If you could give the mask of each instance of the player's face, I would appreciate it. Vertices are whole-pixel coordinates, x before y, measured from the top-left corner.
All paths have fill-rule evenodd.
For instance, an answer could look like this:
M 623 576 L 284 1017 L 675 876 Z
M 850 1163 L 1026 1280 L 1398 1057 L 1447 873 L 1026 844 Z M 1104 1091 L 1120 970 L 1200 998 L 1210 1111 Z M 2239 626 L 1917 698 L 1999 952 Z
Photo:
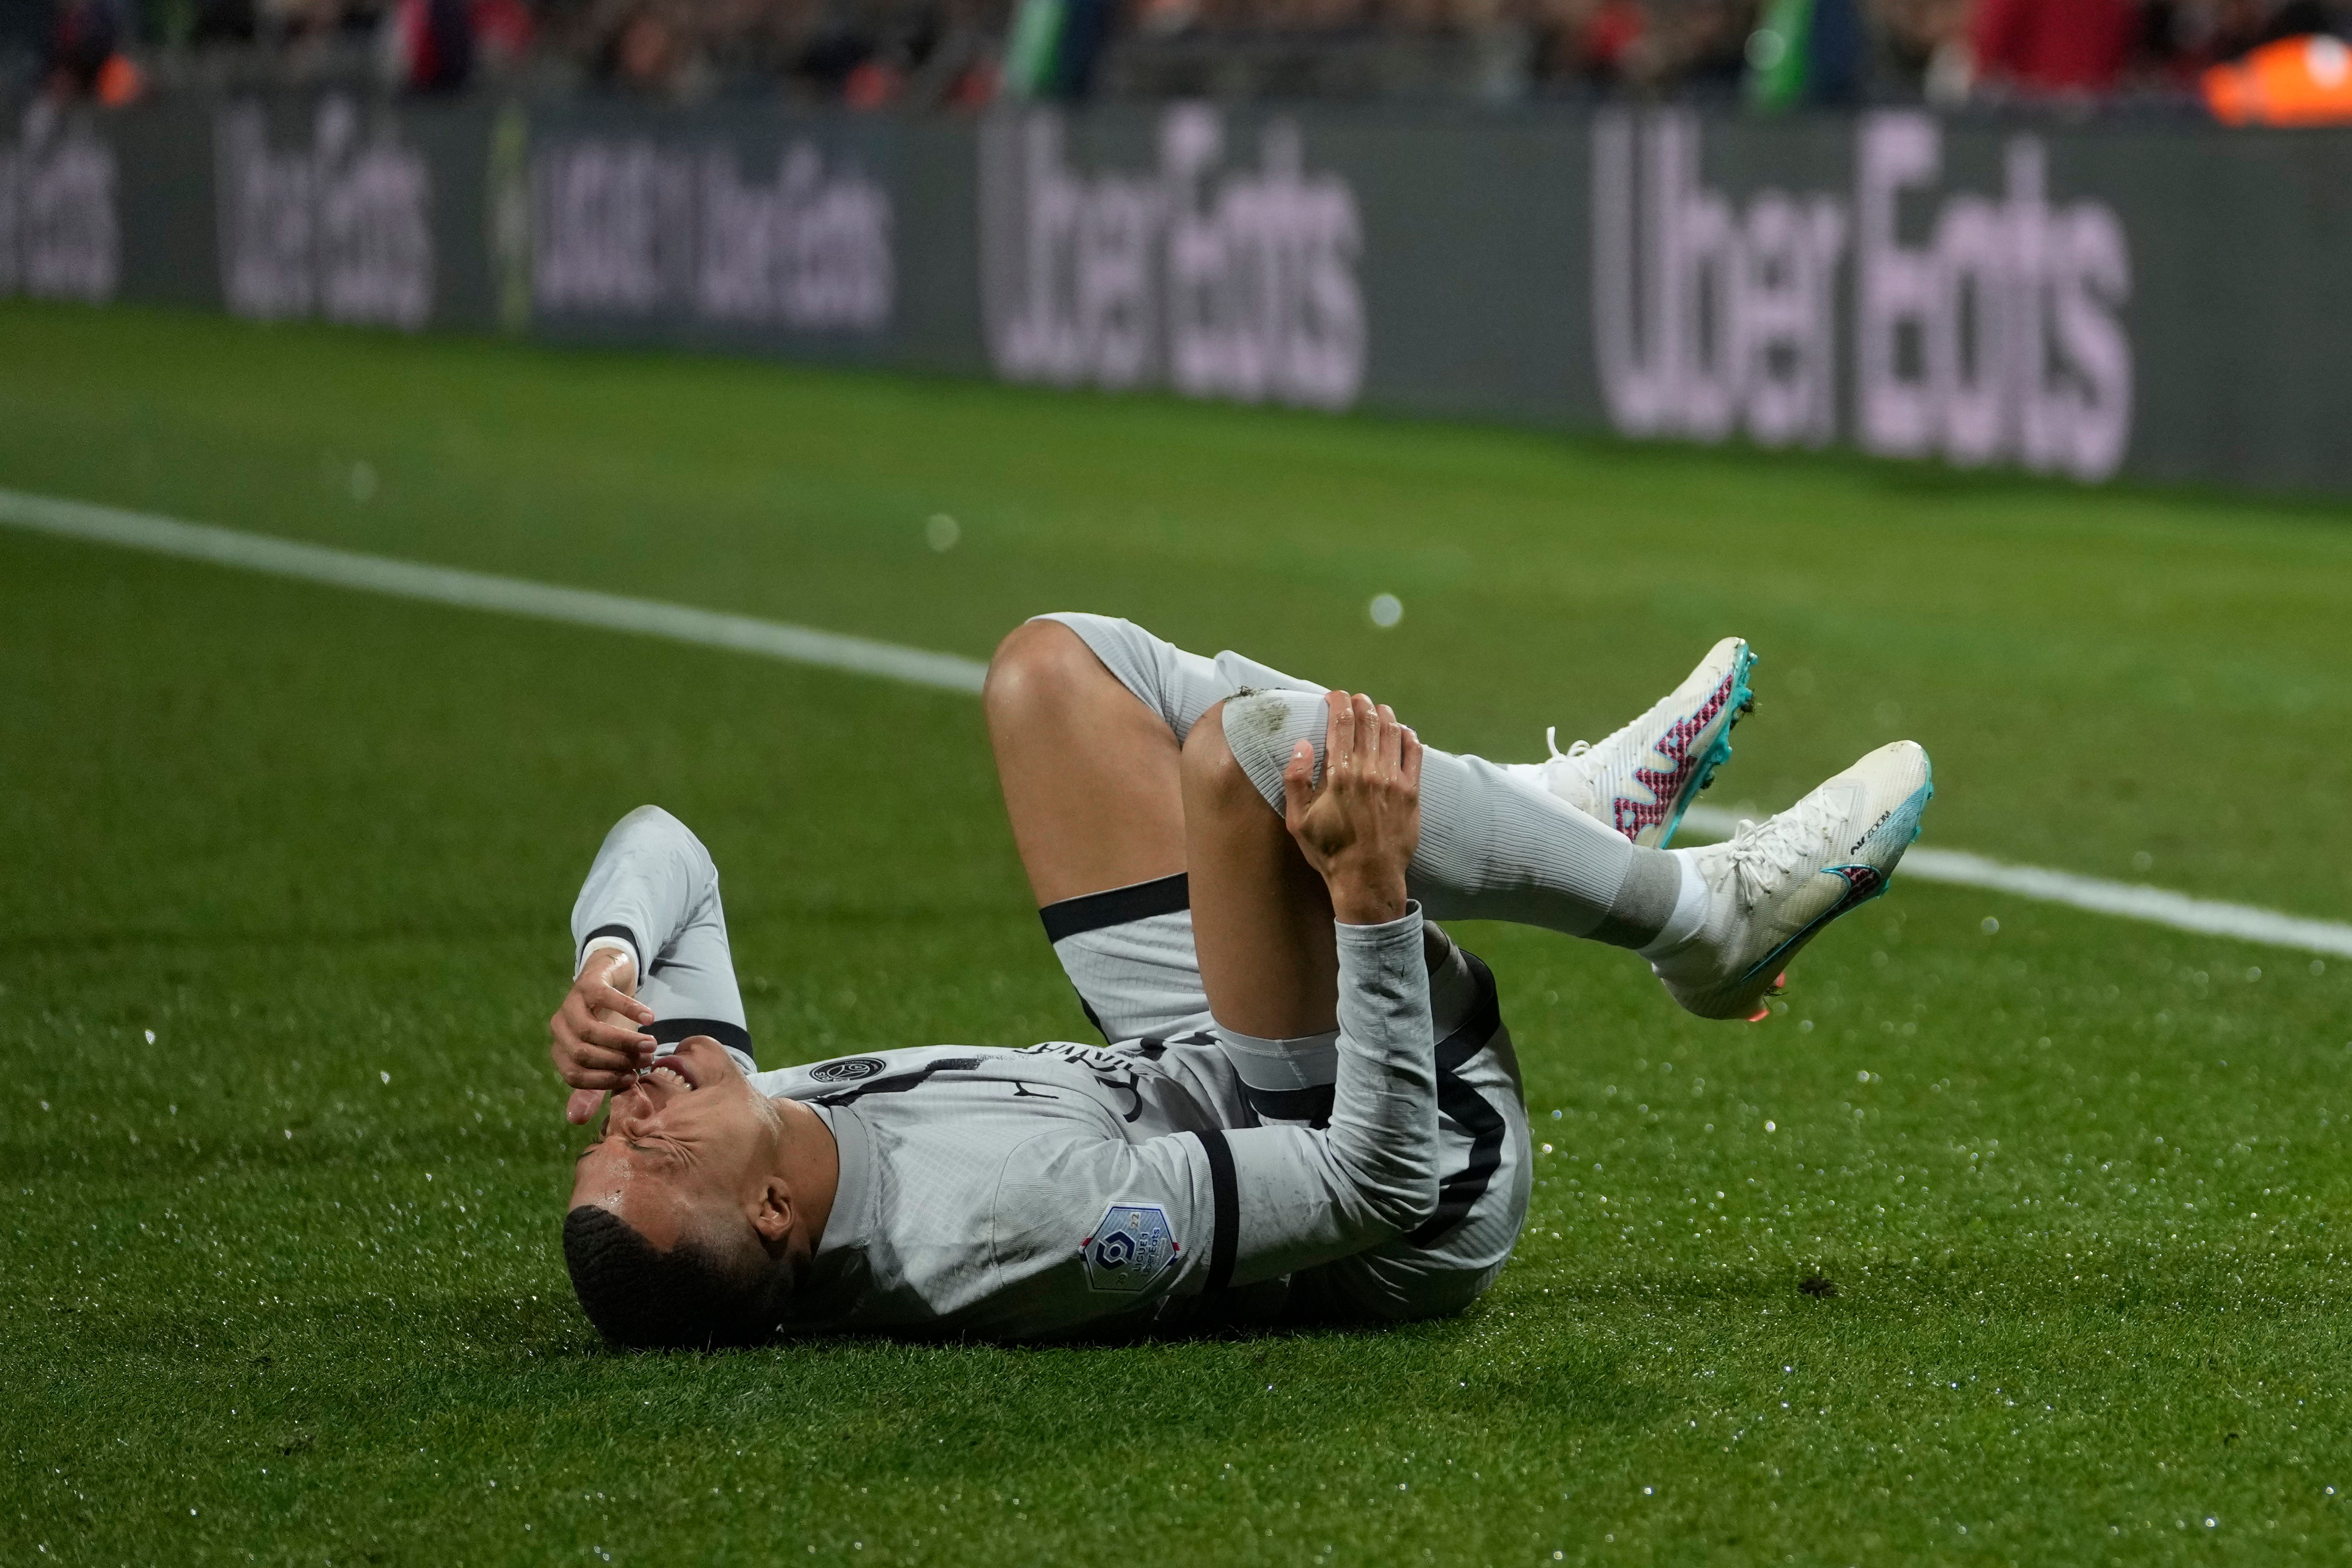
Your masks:
M 571 1204 L 604 1206 L 627 1221 L 656 1247 L 667 1248 L 698 1221 L 733 1207 L 755 1205 L 773 1167 L 783 1125 L 771 1100 L 753 1089 L 717 1041 L 700 1036 L 683 1042 L 677 1052 L 613 1097 L 604 1130 L 580 1158 Z

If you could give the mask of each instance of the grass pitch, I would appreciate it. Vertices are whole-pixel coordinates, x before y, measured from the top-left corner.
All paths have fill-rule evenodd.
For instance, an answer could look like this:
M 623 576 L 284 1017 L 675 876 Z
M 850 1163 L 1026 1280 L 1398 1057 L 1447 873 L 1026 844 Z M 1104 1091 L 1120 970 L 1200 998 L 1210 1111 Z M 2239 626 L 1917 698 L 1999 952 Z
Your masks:
M 555 1239 L 572 1148 L 541 1026 L 566 982 L 565 910 L 600 833 L 627 806 L 656 799 L 698 828 L 722 864 L 753 1028 L 770 1062 L 905 1044 L 1087 1037 L 1024 898 L 971 700 L 709 652 L 363 597 L 1 531 L 0 1037 L 16 1074 L 0 1142 L 7 1197 L 0 1560 L 27 1562 L 1454 1563 L 2342 1561 L 2348 1545 L 2352 978 L 2345 965 L 1903 880 L 1804 955 L 1784 1015 L 1756 1029 L 1685 1019 L 1625 955 L 1516 930 L 1462 928 L 1500 975 L 1544 1153 L 1528 1235 L 1495 1291 L 1465 1318 L 1397 1331 L 1050 1350 L 835 1342 L 722 1356 L 610 1356 L 570 1304 Z M 406 556 L 772 616 L 972 655 L 1034 610 L 1093 607 L 1391 697 L 1437 742 L 1508 756 L 1614 726 L 1728 629 L 1758 643 L 1762 701 L 1713 798 L 1779 805 L 1871 744 L 1910 732 L 1937 759 L 1927 841 L 2326 916 L 2350 902 L 2352 528 L 2342 510 L 1982 479 L 1829 458 L 1770 458 L 664 358 L 600 356 L 16 306 L 0 311 L 0 484 Z M 1363 611 L 1376 591 L 1406 605 L 1385 633 Z M 925 543 L 933 513 L 959 520 L 951 552 Z

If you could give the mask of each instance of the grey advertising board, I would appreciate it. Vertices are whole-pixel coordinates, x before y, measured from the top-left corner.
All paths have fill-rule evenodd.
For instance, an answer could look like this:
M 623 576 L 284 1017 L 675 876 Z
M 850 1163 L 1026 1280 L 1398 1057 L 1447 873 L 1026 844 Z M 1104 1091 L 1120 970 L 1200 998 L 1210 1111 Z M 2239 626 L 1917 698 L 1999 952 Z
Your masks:
M 1094 111 L 1008 110 L 979 120 L 786 113 L 764 107 L 400 105 L 331 97 L 167 101 L 114 115 L 27 107 L 0 151 L 0 292 L 92 300 L 147 300 L 399 329 L 514 332 L 566 343 L 674 346 L 1339 410 L 1360 406 L 1691 441 L 1846 448 L 2099 481 L 2117 476 L 2351 491 L 2352 132 L 2227 132 L 2201 125 L 1943 121 L 1915 110 L 1765 121 L 1669 110 L 1487 115 L 1175 105 Z

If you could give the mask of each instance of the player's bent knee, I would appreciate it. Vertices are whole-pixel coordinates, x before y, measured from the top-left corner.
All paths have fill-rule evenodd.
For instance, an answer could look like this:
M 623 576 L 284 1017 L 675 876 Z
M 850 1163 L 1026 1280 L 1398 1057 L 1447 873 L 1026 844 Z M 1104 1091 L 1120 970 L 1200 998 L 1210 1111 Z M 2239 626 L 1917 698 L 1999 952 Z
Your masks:
M 1061 623 L 1034 619 L 1016 627 L 1002 640 L 990 663 L 982 691 L 983 707 L 992 728 L 1036 721 L 1066 709 L 1091 682 L 1110 678 L 1081 637 Z
M 1258 793 L 1229 745 L 1222 721 L 1224 703 L 1213 704 L 1194 724 L 1183 744 L 1181 767 L 1187 801 L 1220 807 L 1242 804 L 1263 805 Z

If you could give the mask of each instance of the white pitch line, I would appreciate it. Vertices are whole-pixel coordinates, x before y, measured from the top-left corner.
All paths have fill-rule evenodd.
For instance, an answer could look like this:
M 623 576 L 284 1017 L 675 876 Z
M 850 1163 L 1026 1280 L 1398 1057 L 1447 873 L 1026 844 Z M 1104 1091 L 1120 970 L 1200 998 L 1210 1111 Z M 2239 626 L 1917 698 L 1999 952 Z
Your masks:
M 2200 933 L 2325 954 L 2352 957 L 2352 925 L 2295 916 L 2260 908 L 2202 899 L 2156 887 L 2107 880 L 2030 866 L 2008 864 L 1969 852 L 1916 847 L 1905 855 L 1896 876 L 1925 881 L 1979 888 Z M 1696 805 L 1685 815 L 1684 826 L 1705 837 L 1727 837 L 1737 829 L 1739 815 L 1723 808 Z
M 354 552 L 101 506 L 0 489 L 0 522 L 66 537 L 394 596 L 670 639 L 961 692 L 978 693 L 986 671 L 982 662 L 799 626 L 677 605 Z M 2352 925 L 2203 899 L 2154 887 L 2110 881 L 2034 867 L 2006 864 L 1967 852 L 1916 847 L 1904 858 L 1902 874 L 1921 880 L 1979 888 L 2203 934 L 2336 956 L 2352 957 Z M 1701 805 L 1685 815 L 1685 826 L 1696 834 L 1726 837 L 1737 828 L 1735 813 Z
M 986 666 L 974 660 L 783 623 L 660 602 L 365 554 L 85 503 L 0 489 L 0 521 L 58 535 L 394 596 L 661 637 L 968 693 L 981 690 Z

